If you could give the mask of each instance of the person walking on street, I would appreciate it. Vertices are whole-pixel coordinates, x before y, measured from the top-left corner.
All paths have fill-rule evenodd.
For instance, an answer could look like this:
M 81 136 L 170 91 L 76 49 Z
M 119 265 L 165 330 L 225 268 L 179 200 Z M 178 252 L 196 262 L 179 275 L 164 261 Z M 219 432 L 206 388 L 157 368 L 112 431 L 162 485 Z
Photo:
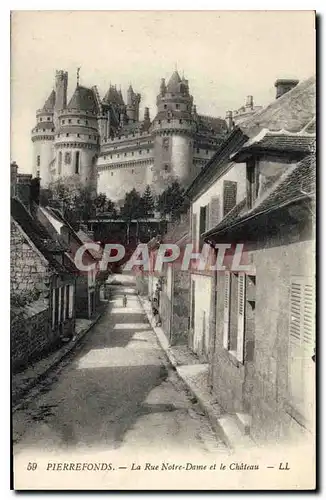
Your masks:
M 125 308 L 127 305 L 127 297 L 125 293 L 123 296 L 123 307 Z

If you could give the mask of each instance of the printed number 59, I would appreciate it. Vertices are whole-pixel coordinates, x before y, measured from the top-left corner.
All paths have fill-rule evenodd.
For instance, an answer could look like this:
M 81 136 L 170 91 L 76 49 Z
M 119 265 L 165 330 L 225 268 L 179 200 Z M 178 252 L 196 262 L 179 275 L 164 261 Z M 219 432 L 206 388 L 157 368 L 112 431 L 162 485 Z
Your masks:
M 35 463 L 29 462 L 27 466 L 27 470 L 31 470 L 33 471 L 37 469 L 37 463 Z

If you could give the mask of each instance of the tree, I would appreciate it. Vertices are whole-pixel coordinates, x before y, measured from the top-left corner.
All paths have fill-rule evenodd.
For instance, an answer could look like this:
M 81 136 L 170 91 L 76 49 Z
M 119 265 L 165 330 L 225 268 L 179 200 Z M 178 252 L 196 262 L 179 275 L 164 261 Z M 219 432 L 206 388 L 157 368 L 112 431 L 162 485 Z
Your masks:
M 155 208 L 155 204 L 151 190 L 149 185 L 147 185 L 144 192 L 143 196 L 141 198 L 141 209 L 142 215 L 144 218 L 148 218 L 153 215 L 154 210 Z
M 109 215 L 113 218 L 116 218 L 117 214 L 117 210 L 116 209 L 115 204 L 112 200 L 108 199 L 106 195 L 103 193 L 99 193 L 94 199 L 94 205 L 96 213 L 96 215 L 99 215 L 104 214 Z
M 159 195 L 157 203 L 157 208 L 161 215 L 162 216 L 170 215 L 172 219 L 176 219 L 186 210 L 188 205 L 185 196 L 185 191 L 180 185 L 178 181 L 175 181 L 170 185 Z
M 134 187 L 130 192 L 126 193 L 124 203 L 120 211 L 121 215 L 128 220 L 140 218 L 141 216 L 141 197 Z

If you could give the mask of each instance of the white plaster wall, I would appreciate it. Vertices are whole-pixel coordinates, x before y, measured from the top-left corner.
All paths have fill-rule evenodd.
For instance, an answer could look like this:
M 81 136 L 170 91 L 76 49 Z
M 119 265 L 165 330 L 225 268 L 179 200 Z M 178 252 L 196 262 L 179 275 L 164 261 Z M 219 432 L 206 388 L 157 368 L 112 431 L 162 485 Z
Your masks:
M 207 354 L 209 346 L 209 332 L 210 310 L 210 303 L 212 282 L 212 278 L 207 276 L 192 274 L 191 276 L 191 280 L 195 281 L 195 310 L 194 327 L 193 350 L 197 353 Z
M 181 180 L 187 180 L 189 176 L 191 170 L 192 164 L 192 153 L 193 149 L 192 142 L 190 138 L 186 136 L 177 135 L 173 135 L 171 138 L 172 145 L 171 150 L 171 160 L 172 174 L 177 177 Z
M 51 180 L 50 177 L 50 164 L 54 157 L 53 141 L 47 140 L 42 141 L 35 141 L 33 151 L 33 174 L 34 178 L 37 174 L 38 169 L 39 170 L 41 179 L 41 186 L 46 187 Z M 37 166 L 37 156 L 40 155 L 40 167 Z

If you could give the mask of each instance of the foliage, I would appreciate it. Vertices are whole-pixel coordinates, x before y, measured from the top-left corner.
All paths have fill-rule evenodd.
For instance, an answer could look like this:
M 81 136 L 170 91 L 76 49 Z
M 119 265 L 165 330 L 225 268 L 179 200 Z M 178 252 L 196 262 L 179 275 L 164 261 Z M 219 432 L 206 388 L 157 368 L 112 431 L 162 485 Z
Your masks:
M 122 217 L 128 220 L 140 218 L 142 214 L 141 201 L 141 197 L 134 187 L 130 192 L 126 193 L 123 206 L 121 207 L 120 214 Z
M 23 293 L 19 292 L 20 293 L 12 293 L 10 297 L 10 303 L 11 307 L 18 308 L 23 307 L 37 300 L 40 296 L 40 290 L 36 289 L 35 289 L 31 291 L 27 291 Z
M 153 214 L 155 209 L 155 202 L 149 185 L 147 185 L 144 192 L 143 196 L 141 198 L 141 205 L 140 207 L 143 218 L 147 218 L 154 215 Z
M 187 210 L 188 206 L 187 201 L 185 197 L 185 191 L 180 185 L 178 181 L 174 181 L 171 185 L 166 188 L 158 197 L 157 204 L 157 209 L 162 216 L 170 215 L 173 220 L 179 217 L 181 213 L 183 213 Z

